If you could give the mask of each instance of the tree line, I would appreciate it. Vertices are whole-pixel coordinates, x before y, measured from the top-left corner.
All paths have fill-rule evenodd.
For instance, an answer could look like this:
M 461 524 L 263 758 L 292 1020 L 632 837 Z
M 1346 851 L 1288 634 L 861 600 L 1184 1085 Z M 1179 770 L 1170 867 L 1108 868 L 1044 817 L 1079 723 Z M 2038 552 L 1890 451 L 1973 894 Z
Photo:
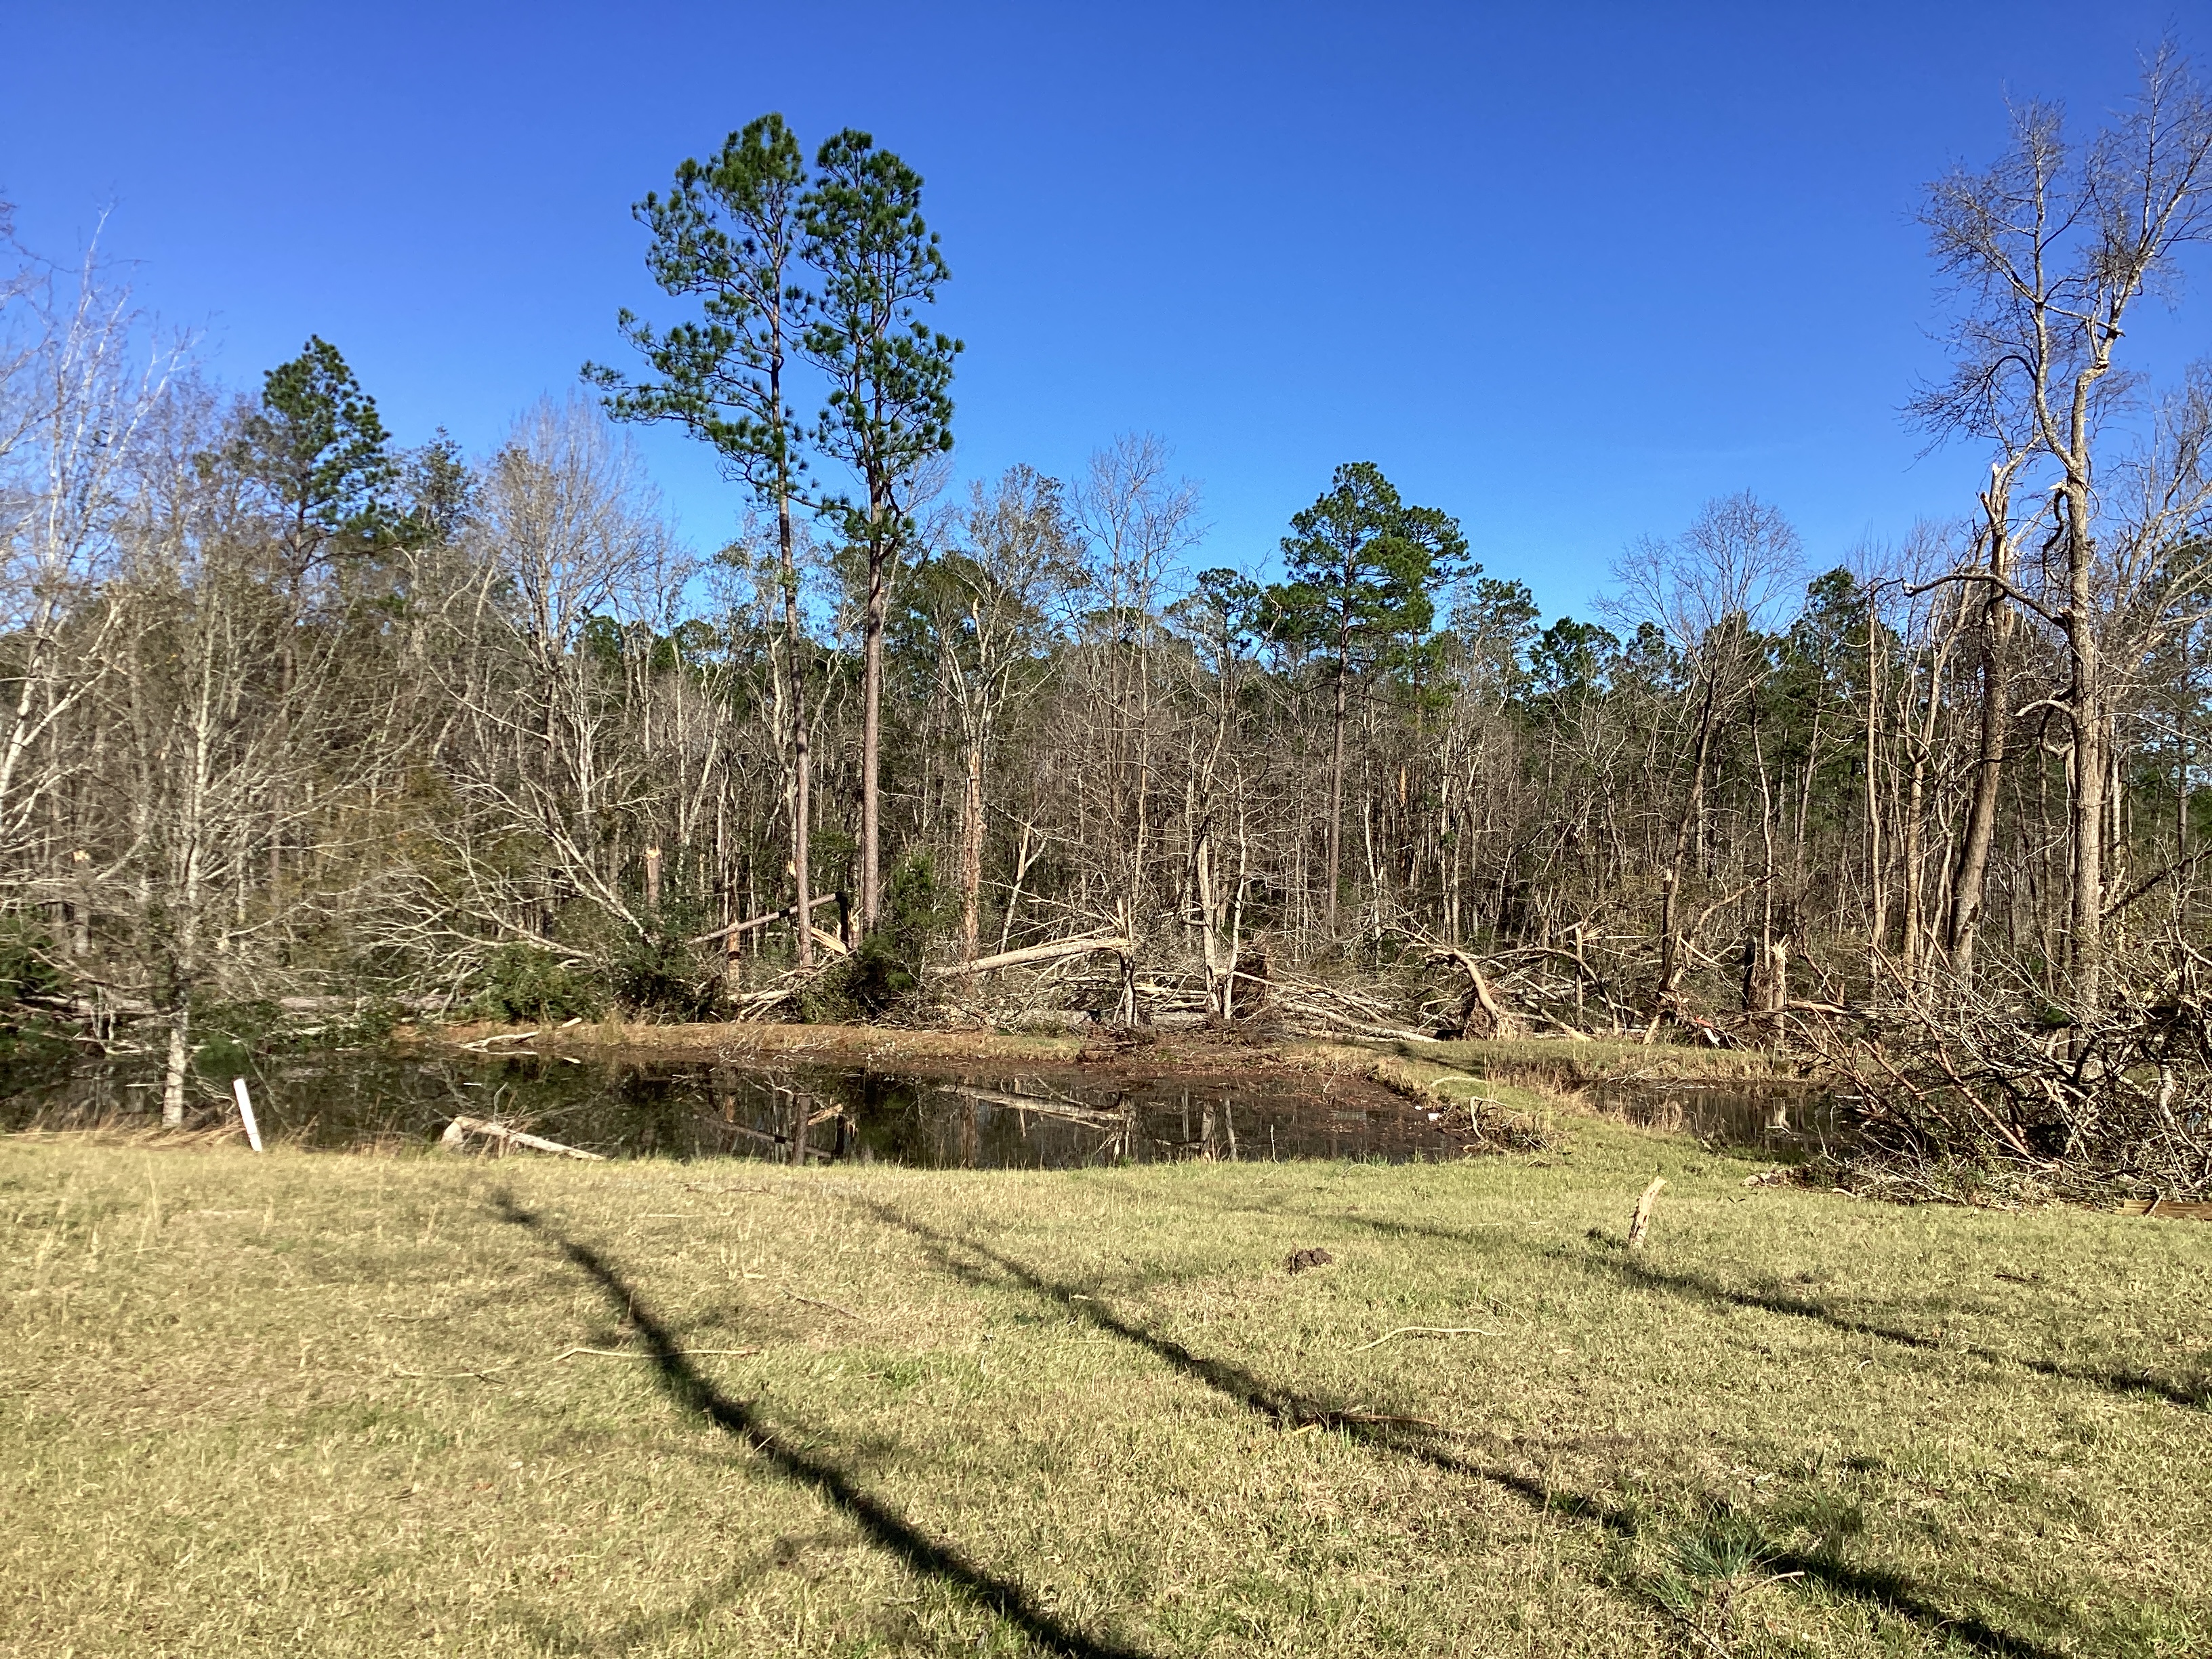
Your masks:
M 2133 315 L 2212 230 L 2212 114 L 2185 63 L 2162 52 L 2120 116 L 2077 143 L 2052 108 L 2021 106 L 1998 161 L 1941 179 L 1921 209 L 1948 298 L 1948 369 L 1911 401 L 1930 435 L 1978 454 L 1955 517 L 1818 572 L 1775 505 L 1740 492 L 1624 550 L 1600 615 L 1550 620 L 1442 507 L 1407 502 L 1376 463 L 1347 462 L 1294 514 L 1266 569 L 1208 562 L 1200 495 L 1154 437 L 1114 439 L 1066 479 L 1024 466 L 957 487 L 951 466 L 957 343 L 929 320 L 950 272 L 911 167 L 855 131 L 805 151 L 779 117 L 755 121 L 635 208 L 665 322 L 622 313 L 628 367 L 588 366 L 588 392 L 534 408 L 489 456 L 396 446 L 338 349 L 318 337 L 243 398 L 211 384 L 100 266 L 20 262 L 0 294 L 0 902 L 9 927 L 0 964 L 18 1007 L 70 1009 L 104 1041 L 151 1041 L 180 1114 L 196 1019 L 225 1003 L 379 997 L 507 1015 L 880 1012 L 900 1005 L 1224 1023 L 1269 1012 L 1363 1028 L 1652 1030 L 2004 988 L 2077 1015 L 2136 987 L 2131 962 L 2203 945 L 2204 658 L 2212 375 L 2151 385 L 2128 355 Z M 677 540 L 623 428 L 672 422 L 710 446 L 747 507 L 741 534 L 704 557 Z

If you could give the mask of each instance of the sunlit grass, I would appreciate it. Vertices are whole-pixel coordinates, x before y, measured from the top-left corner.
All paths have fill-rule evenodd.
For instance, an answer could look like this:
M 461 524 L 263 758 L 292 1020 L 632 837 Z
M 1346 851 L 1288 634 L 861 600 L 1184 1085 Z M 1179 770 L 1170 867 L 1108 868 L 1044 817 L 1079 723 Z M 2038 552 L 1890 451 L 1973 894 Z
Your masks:
M 1751 1048 L 1728 1049 L 1668 1042 L 1642 1043 L 1632 1039 L 1595 1038 L 1583 1042 L 1543 1036 L 1395 1045 L 1396 1053 L 1458 1066 L 1486 1077 L 1548 1082 L 1569 1086 L 1598 1081 L 1638 1079 L 1754 1080 L 1792 1077 L 1796 1070 L 1767 1050 Z
M 1909 1210 L 1741 1184 L 1750 1166 L 1618 1126 L 1575 1120 L 1567 1153 L 1438 1165 L 1206 1164 L 1045 1174 L 269 1155 L 34 1139 L 1 1143 L 0 1654 L 1350 1653 L 2196 1655 L 2212 1650 L 2212 1545 L 2202 1482 L 2212 1459 L 2212 1271 L 2201 1225 L 2089 1215 Z M 1650 1250 L 1632 1259 L 1618 1244 L 1636 1194 L 1655 1170 L 1668 1176 Z M 1284 1258 L 1311 1245 L 1335 1261 L 1292 1276 Z

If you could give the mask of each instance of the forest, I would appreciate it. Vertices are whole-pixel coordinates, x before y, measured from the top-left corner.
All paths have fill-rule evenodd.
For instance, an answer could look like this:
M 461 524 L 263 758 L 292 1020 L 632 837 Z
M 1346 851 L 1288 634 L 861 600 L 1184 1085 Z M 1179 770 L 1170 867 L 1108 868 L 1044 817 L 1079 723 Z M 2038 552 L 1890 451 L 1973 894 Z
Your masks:
M 1382 459 L 1348 459 L 1285 519 L 1279 548 L 1221 550 L 1164 438 L 1108 434 L 1073 476 L 957 471 L 954 341 L 931 320 L 952 259 L 925 222 L 920 174 L 857 130 L 807 148 L 778 116 L 758 118 L 635 205 L 643 271 L 575 392 L 528 410 L 492 453 L 396 443 L 337 346 L 318 337 L 243 393 L 216 383 L 96 253 L 57 264 L 21 250 L 0 283 L 0 973 L 12 1020 L 155 1060 L 177 1116 L 196 1030 L 258 1015 L 306 1026 L 435 1012 L 520 1021 L 769 1019 L 1473 1035 L 1592 1034 L 1791 1049 L 1859 1082 L 1876 1141 L 1897 1157 L 2072 1167 L 2178 1193 L 2212 1182 L 2204 988 L 2212 580 L 2212 367 L 2154 380 L 2130 351 L 2140 312 L 2185 301 L 2180 270 L 2212 234 L 2212 107 L 2185 62 L 2161 54 L 2127 107 L 2093 131 L 2022 103 L 2002 154 L 1939 178 L 1917 205 L 1948 321 L 1940 368 L 1897 399 L 1957 483 L 1954 516 L 1814 560 L 1780 506 L 1722 479 L 1704 508 L 1626 547 L 1594 611 L 1552 618 L 1483 539 L 1480 504 L 1407 501 Z M 672 425 L 712 450 L 742 528 L 710 552 L 677 537 L 631 441 L 639 423 Z

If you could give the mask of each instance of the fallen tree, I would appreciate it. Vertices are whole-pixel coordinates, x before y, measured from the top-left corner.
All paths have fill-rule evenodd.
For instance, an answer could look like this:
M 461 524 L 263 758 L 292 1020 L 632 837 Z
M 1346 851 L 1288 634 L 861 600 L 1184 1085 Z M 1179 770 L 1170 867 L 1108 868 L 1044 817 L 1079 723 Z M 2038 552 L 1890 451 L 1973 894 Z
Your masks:
M 1060 940 L 1012 950 L 966 962 L 935 964 L 924 969 L 925 977 L 940 979 L 952 976 L 994 972 L 1014 967 L 1036 965 L 1076 957 L 1099 954 L 1128 955 L 1133 948 L 1129 939 L 1109 935 L 1093 935 Z
M 606 1161 L 605 1156 L 484 1120 L 460 1115 L 451 1121 L 441 1137 L 441 1145 L 449 1151 L 463 1150 L 471 1136 L 489 1139 L 504 1148 L 521 1148 L 580 1160 Z
M 1973 1186 L 1977 1170 L 1996 1179 L 1995 1191 L 2087 1198 L 2184 1198 L 2212 1194 L 2212 1000 L 2205 988 L 2212 960 L 2184 944 L 2155 958 L 2115 965 L 2096 1004 L 2069 1006 L 2024 985 L 2005 992 L 1891 974 L 1888 996 L 1849 1018 L 1807 1023 L 1809 1042 L 1827 1068 L 1850 1082 L 1858 1097 L 1858 1145 L 1844 1166 L 1877 1184 Z

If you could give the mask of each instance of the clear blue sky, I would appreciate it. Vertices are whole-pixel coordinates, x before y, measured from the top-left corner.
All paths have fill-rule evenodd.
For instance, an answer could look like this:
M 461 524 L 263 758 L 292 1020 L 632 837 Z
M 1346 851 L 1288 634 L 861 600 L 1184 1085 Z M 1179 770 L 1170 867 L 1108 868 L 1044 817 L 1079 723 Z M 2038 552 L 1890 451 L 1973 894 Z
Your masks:
M 962 471 L 986 474 L 1018 459 L 1063 474 L 1117 431 L 1157 431 L 1206 491 L 1212 563 L 1260 562 L 1340 460 L 1375 459 L 1411 498 L 1455 512 L 1492 573 L 1528 580 L 1550 611 L 1581 610 L 1628 538 L 1678 528 L 1706 496 L 1749 487 L 1784 507 L 1821 561 L 1969 505 L 1978 459 L 1960 451 L 1928 456 L 1897 413 L 1916 378 L 1936 368 L 1936 291 L 1911 215 L 1921 185 L 1954 160 L 1987 161 L 2003 141 L 2006 95 L 2058 97 L 2086 124 L 2118 100 L 2162 29 L 2212 53 L 2205 11 L 2166 4 L 1539 5 L 62 5 L 11 0 L 0 8 L 0 184 L 33 245 L 63 252 L 112 203 L 108 247 L 140 262 L 140 293 L 168 319 L 204 328 L 214 371 L 243 386 L 318 331 L 342 347 L 403 442 L 443 425 L 481 451 L 538 395 L 569 389 L 583 359 L 618 360 L 615 309 L 653 304 L 628 204 L 753 114 L 781 109 L 810 144 L 840 125 L 864 126 L 919 168 L 954 272 L 942 320 L 969 343 L 956 381 Z M 695 543 L 726 536 L 737 503 L 704 461 L 673 434 L 649 441 L 655 471 Z M 2192 307 L 2141 319 L 2146 362 L 2174 365 L 2212 339 L 2212 295 L 2202 280 Z

